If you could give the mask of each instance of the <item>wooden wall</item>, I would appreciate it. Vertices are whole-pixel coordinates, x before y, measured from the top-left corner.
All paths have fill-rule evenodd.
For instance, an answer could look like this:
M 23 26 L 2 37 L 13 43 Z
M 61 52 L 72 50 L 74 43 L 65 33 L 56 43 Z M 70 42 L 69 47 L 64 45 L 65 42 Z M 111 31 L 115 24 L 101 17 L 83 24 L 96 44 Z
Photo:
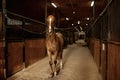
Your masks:
M 90 39 L 90 44 L 89 42 L 90 49 L 96 64 L 99 69 L 100 63 L 100 41 L 97 39 Z
M 96 63 L 97 67 L 101 66 L 100 65 L 100 41 L 97 39 L 93 39 L 94 44 L 93 51 L 93 57 Z
M 41 38 L 42 39 L 37 39 L 25 40 L 25 63 L 26 67 L 27 67 L 32 64 L 46 56 L 46 52 L 45 43 L 45 39 Z
M 5 80 L 5 74 L 4 76 L 5 72 L 5 57 L 4 52 L 5 54 L 5 41 L 3 39 L 2 26 L 3 25 L 2 22 L 2 12 L 0 12 L 0 80 Z
M 101 43 L 100 56 L 100 67 L 99 65 L 100 69 L 100 72 L 102 76 L 103 80 L 106 80 L 107 76 L 107 50 L 108 52 L 107 47 L 107 42 L 104 41 L 102 42 Z
M 0 80 L 5 80 L 5 74 L 4 76 L 5 72 L 4 69 L 5 71 L 5 64 L 4 51 L 5 45 L 3 40 L 1 43 L 0 41 Z
M 107 70 L 108 68 L 107 73 L 107 80 L 120 80 L 120 42 L 119 45 L 111 43 L 108 43 L 108 62 L 107 67 L 108 65 Z
M 97 39 L 92 39 L 90 42 L 89 46 L 91 47 L 90 49 L 96 64 L 102 76 L 103 80 L 119 80 L 120 78 L 120 65 L 119 63 L 120 59 L 120 53 L 119 55 L 120 51 L 120 43 L 118 42 L 112 42 L 114 43 L 110 42 L 106 42 L 106 41 L 101 42 Z
M 3 31 L 2 25 L 3 27 L 2 17 L 2 13 L 0 13 L 0 80 L 2 80 L 6 79 L 12 75 L 23 69 L 36 62 L 44 57 L 45 57 L 46 53 L 45 42 L 45 33 L 42 32 L 45 31 L 45 25 L 41 23 L 40 25 L 40 23 L 38 24 L 37 22 L 33 22 L 33 24 L 31 20 L 31 24 L 34 26 L 29 26 L 29 28 L 28 29 L 28 25 L 13 24 L 15 23 L 11 24 L 13 25 L 7 24 L 7 26 L 5 21 L 5 23 L 6 31 L 5 31 Z M 23 19 L 21 17 L 20 20 L 17 16 L 17 18 L 13 17 L 10 17 L 12 19 L 19 20 L 19 21 Z M 26 28 L 24 29 L 23 30 L 23 25 Z M 30 23 L 29 19 L 27 22 Z M 6 32 L 6 36 L 5 34 L 4 36 L 5 33 Z M 44 33 L 42 34 L 39 33 Z M 7 16 L 9 17 L 9 15 Z M 40 28 L 37 28 L 38 27 Z M 37 29 L 34 29 L 35 28 Z
M 88 42 L 89 40 L 89 47 L 93 56 L 94 56 L 94 59 L 102 76 L 103 80 L 120 80 L 120 76 L 119 78 L 120 72 L 120 63 L 119 65 L 120 57 L 120 14 L 119 16 L 120 12 L 119 6 L 120 0 L 108 0 L 108 2 L 111 1 L 101 16 L 100 15 L 98 19 L 97 19 L 95 23 L 91 28 L 89 32 L 88 33 L 90 34 L 87 34 L 89 39 Z M 96 40 L 98 39 L 99 41 Z M 99 66 L 98 64 L 99 62 Z
M 6 65 L 7 64 L 6 68 L 7 66 L 7 77 L 8 77 L 17 72 L 23 69 L 24 68 L 23 61 L 23 42 L 10 42 L 8 43 L 7 44 L 7 55 L 6 53 L 7 58 L 6 63 L 7 61 Z
M 30 66 L 31 65 L 41 59 L 46 56 L 46 51 L 45 42 L 45 38 L 38 38 L 36 39 L 28 39 L 24 41 L 26 42 L 22 41 L 14 41 L 16 40 L 8 42 L 7 43 L 6 61 L 6 73 L 7 77 L 8 77 L 25 68 L 26 67 Z M 5 54 L 4 50 L 3 43 L 0 43 L 0 50 L 2 54 L 0 54 L 0 62 L 3 63 L 1 62 L 4 58 L 4 52 Z M 4 66 L 2 63 L 2 68 L 0 67 L 1 70 L 5 69 L 4 68 Z M 3 75 L 3 71 L 1 71 L 2 73 Z M 2 76 L 1 74 L 0 77 Z

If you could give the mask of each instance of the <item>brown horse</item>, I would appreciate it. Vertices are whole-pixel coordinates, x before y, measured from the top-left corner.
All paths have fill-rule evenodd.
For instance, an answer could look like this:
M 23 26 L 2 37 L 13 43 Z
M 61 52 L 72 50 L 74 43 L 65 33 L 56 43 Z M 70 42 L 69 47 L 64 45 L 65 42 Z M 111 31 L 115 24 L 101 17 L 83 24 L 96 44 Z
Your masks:
M 59 63 L 60 68 L 62 68 L 62 59 L 63 45 L 63 37 L 61 33 L 55 33 L 54 29 L 55 25 L 55 17 L 51 15 L 49 16 L 48 17 L 46 20 L 48 28 L 47 34 L 46 37 L 46 44 L 47 52 L 49 59 L 49 63 L 51 71 L 50 77 L 53 77 L 55 75 L 56 76 L 58 71 L 56 70 L 58 70 L 57 67 L 58 61 Z

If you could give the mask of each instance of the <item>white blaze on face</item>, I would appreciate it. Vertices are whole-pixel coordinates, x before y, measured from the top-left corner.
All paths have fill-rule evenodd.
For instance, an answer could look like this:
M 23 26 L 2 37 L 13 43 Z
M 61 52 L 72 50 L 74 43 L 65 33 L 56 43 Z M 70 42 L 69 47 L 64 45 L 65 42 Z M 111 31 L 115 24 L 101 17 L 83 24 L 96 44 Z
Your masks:
M 51 32 L 51 23 L 52 19 L 50 17 L 49 22 L 50 22 L 49 25 L 49 32 Z
M 62 69 L 63 64 L 61 59 L 60 61 L 60 69 Z

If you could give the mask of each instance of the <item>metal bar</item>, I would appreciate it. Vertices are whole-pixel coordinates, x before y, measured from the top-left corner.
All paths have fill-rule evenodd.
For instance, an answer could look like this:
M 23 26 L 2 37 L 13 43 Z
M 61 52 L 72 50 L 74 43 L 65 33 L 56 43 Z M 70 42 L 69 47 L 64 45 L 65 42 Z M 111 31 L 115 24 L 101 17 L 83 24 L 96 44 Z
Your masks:
M 108 8 L 112 2 L 114 0 L 110 0 L 107 5 L 101 13 L 100 16 L 102 16 Z
M 47 31 L 46 30 L 42 32 L 37 32 L 31 31 L 22 27 L 19 27 L 24 31 L 25 31 L 29 33 L 36 34 L 40 34 L 38 35 L 43 34 Z M 8 27 L 6 28 L 10 28 L 12 27 Z
M 12 15 L 20 17 L 31 21 L 39 23 L 45 25 L 45 23 L 39 21 L 26 17 L 23 16 L 15 13 L 13 13 L 9 11 L 7 11 L 7 13 L 12 14 Z

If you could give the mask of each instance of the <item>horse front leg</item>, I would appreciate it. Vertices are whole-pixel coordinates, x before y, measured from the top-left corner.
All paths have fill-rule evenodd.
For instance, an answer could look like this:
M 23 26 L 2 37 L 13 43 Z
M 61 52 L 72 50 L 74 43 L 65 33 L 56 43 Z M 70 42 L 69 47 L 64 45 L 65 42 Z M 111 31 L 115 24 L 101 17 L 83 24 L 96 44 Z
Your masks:
M 57 73 L 57 60 L 54 61 L 55 69 L 54 74 L 56 77 Z
M 53 66 L 52 68 L 53 63 L 52 60 L 52 54 L 48 51 L 47 51 L 49 59 L 50 71 L 51 69 L 49 77 L 53 77 L 54 75 Z
M 53 57 L 54 65 L 54 74 L 56 77 L 57 73 L 57 57 L 58 53 L 56 51 Z

